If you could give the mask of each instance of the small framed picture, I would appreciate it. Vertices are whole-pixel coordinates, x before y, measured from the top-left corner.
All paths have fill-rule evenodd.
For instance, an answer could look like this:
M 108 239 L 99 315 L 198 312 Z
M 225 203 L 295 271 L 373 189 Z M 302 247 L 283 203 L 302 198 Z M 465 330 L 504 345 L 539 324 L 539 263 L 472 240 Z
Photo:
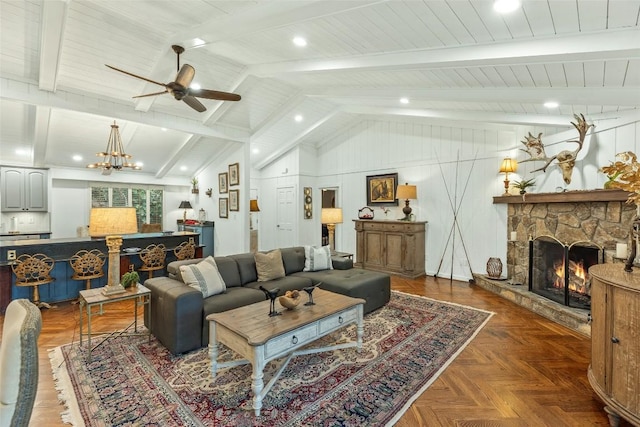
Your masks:
M 239 190 L 229 190 L 229 210 L 232 211 L 239 211 Z
M 228 193 L 228 174 L 229 173 L 225 172 L 223 173 L 219 173 L 219 193 L 224 194 L 224 193 Z
M 239 163 L 236 163 L 229 165 L 229 184 L 230 186 L 239 185 Z
M 228 198 L 220 198 L 219 201 L 219 217 L 222 218 L 228 218 Z
M 398 173 L 391 173 L 389 174 L 366 176 L 367 186 L 367 205 L 372 206 L 398 206 L 398 201 L 396 198 L 396 191 L 398 183 Z

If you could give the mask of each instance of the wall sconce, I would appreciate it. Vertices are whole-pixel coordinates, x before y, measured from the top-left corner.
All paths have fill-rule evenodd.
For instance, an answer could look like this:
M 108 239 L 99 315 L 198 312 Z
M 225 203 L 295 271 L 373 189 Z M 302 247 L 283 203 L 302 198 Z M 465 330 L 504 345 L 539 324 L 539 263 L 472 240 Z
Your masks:
M 517 171 L 517 160 L 507 157 L 502 160 L 499 172 L 501 173 L 505 173 L 505 178 L 504 183 L 505 191 L 504 196 L 509 196 L 509 184 L 508 173 L 512 173 Z
M 396 197 L 398 200 L 405 199 L 405 206 L 402 210 L 405 215 L 405 217 L 401 219 L 405 221 L 410 221 L 410 216 L 412 209 L 409 205 L 409 199 L 417 199 L 417 187 L 414 185 L 409 185 L 406 182 L 405 185 L 397 185 Z
M 208 188 L 205 193 L 208 197 L 212 197 L 212 188 Z

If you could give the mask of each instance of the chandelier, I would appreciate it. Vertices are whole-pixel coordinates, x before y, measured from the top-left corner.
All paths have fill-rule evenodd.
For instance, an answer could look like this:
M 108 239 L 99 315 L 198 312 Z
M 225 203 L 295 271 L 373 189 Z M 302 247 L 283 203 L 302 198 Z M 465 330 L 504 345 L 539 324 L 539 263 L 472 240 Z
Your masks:
M 95 153 L 97 157 L 103 157 L 103 161 L 94 163 L 87 165 L 87 168 L 103 168 L 103 175 L 109 175 L 114 170 L 120 170 L 124 168 L 130 168 L 134 170 L 140 170 L 142 167 L 130 162 L 131 155 L 124 153 L 124 150 L 119 131 L 119 127 L 115 121 L 112 125 L 106 149 L 104 152 Z

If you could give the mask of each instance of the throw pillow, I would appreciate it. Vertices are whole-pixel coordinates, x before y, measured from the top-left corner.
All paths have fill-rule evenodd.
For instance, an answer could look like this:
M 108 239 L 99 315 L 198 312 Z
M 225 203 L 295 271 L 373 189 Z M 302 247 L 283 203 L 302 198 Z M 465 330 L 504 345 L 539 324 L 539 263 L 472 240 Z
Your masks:
M 280 249 L 277 249 L 267 253 L 255 253 L 256 268 L 258 277 L 257 281 L 260 282 L 267 281 L 279 278 L 285 277 L 285 272 Z
M 223 279 L 220 274 L 214 259 L 212 256 L 209 256 L 202 261 L 196 264 L 192 264 L 180 266 L 180 270 L 184 283 L 189 286 L 202 292 L 203 298 L 222 293 L 227 289 Z
M 324 270 L 333 269 L 331 258 L 331 251 L 329 246 L 318 247 L 314 246 L 304 246 L 305 254 L 305 265 L 303 271 L 319 271 Z

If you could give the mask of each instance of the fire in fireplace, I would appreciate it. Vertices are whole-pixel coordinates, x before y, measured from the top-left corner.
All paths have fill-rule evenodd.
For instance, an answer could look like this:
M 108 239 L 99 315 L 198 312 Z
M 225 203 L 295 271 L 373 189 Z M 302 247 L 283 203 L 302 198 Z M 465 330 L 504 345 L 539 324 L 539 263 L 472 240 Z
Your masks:
M 537 294 L 567 306 L 584 309 L 590 309 L 590 278 L 587 272 L 590 266 L 603 262 L 604 252 L 602 248 L 591 242 L 577 242 L 566 245 L 551 236 L 541 236 L 530 240 L 529 261 L 529 290 Z

